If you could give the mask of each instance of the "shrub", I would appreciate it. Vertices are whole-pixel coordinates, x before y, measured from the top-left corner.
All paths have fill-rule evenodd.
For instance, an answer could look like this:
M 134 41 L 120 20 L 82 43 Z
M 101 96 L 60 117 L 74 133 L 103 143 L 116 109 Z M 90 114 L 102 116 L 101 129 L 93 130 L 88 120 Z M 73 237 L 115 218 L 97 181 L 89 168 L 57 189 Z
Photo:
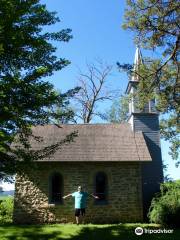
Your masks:
M 13 205 L 13 197 L 8 197 L 3 200 L 0 200 L 0 223 L 11 223 L 12 221 Z
M 150 222 L 159 223 L 159 224 L 171 226 L 178 227 L 180 226 L 180 180 L 178 180 L 174 182 L 169 182 L 161 184 L 160 193 L 159 195 L 158 195 L 152 200 L 148 215 Z

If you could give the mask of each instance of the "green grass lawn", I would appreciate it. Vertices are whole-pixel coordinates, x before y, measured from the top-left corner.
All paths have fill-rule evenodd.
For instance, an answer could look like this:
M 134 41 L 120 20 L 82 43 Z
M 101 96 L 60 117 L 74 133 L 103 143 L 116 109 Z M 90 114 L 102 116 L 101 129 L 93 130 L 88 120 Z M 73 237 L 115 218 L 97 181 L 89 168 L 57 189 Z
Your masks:
M 4 200 L 9 197 L 5 196 L 0 196 L 0 200 Z
M 5 200 L 9 198 L 13 198 L 13 196 L 0 196 L 0 200 Z
M 55 225 L 31 225 L 27 226 L 27 225 L 22 226 L 10 225 L 0 225 L 0 239 L 3 240 L 28 240 L 26 239 L 33 240 L 59 240 L 63 239 L 78 240 L 121 240 L 119 239 L 125 240 L 138 239 L 145 240 L 143 239 L 155 240 L 153 239 L 162 240 L 180 240 L 180 229 L 175 229 L 173 234 L 145 234 L 138 236 L 133 232 L 137 226 L 141 226 L 142 228 L 151 229 L 159 229 L 160 227 L 154 224 L 123 224 L 101 225 L 92 225 L 94 224 L 80 225 L 78 226 L 70 224 L 57 224 Z

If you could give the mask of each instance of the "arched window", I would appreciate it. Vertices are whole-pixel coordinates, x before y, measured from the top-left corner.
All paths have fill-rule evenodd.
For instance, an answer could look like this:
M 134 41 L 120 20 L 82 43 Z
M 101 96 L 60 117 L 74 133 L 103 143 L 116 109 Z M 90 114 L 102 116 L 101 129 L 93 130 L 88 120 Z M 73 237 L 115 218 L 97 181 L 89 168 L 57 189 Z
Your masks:
M 62 203 L 63 191 L 63 181 L 62 177 L 59 173 L 55 172 L 57 173 L 53 173 L 50 177 L 49 186 L 49 202 L 51 203 L 60 204 Z
M 95 202 L 100 203 L 106 203 L 107 201 L 107 191 L 108 183 L 106 174 L 103 172 L 99 172 L 96 174 L 95 181 L 95 187 L 96 195 L 100 198 Z

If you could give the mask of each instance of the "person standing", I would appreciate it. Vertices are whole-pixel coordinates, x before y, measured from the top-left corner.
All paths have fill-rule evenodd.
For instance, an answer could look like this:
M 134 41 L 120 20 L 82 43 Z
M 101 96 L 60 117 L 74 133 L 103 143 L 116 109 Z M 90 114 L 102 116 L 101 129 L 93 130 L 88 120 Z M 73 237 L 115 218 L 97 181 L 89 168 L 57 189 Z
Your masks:
M 84 192 L 81 186 L 78 186 L 78 191 L 75 192 L 67 195 L 62 198 L 65 199 L 71 196 L 74 197 L 75 201 L 75 214 L 76 222 L 77 226 L 79 223 L 79 219 L 81 215 L 82 217 L 82 219 L 85 215 L 86 203 L 88 195 L 89 196 L 91 196 L 96 199 L 99 199 L 99 197 L 92 194 L 88 194 L 87 192 Z

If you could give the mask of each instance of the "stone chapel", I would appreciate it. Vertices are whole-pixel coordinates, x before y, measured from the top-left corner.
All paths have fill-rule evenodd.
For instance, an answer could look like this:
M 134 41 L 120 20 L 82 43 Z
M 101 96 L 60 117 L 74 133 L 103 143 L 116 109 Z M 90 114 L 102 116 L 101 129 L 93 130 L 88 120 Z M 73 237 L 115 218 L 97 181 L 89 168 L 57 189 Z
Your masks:
M 129 105 L 129 122 L 121 124 L 63 124 L 60 129 L 55 125 L 37 126 L 33 128 L 33 134 L 44 138 L 43 142 L 31 141 L 32 148 L 37 150 L 50 145 L 65 138 L 67 134 L 77 130 L 78 135 L 73 142 L 64 145 L 50 156 L 38 161 L 36 168 L 26 171 L 21 175 L 16 175 L 13 219 L 15 223 L 65 223 L 74 221 L 74 202 L 72 198 L 63 200 L 62 196 L 76 191 L 78 185 L 82 185 L 88 193 L 93 193 L 99 196 L 98 200 L 89 197 L 88 200 L 86 214 L 86 222 L 95 223 L 143 222 L 146 218 L 150 203 L 155 193 L 159 191 L 160 184 L 163 180 L 162 162 L 160 142 L 159 124 L 158 113 L 156 112 L 154 100 L 150 100 L 142 111 L 136 108 L 135 99 L 131 98 Z M 138 76 L 133 76 L 129 82 L 126 91 L 127 95 L 135 93 L 139 81 Z M 135 54 L 134 67 L 137 68 L 142 59 L 140 51 L 138 47 Z

